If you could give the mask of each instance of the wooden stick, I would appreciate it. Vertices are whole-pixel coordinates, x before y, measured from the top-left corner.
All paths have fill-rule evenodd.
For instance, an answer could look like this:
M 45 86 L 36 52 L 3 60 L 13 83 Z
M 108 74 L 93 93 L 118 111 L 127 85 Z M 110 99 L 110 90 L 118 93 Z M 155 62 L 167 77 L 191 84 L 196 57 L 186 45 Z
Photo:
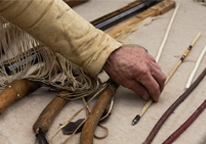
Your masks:
M 156 57 L 156 61 L 158 64 L 161 55 L 164 47 L 167 39 L 172 25 L 175 17 L 178 9 L 180 5 L 179 3 L 178 3 L 172 16 L 170 21 L 166 32 L 162 43 L 159 49 L 158 53 Z
M 187 97 L 198 85 L 204 78 L 206 74 L 206 67 L 203 71 L 191 86 L 176 100 L 167 110 L 162 116 L 156 124 L 146 139 L 143 144 L 150 144 L 154 138 L 161 127 L 167 119 L 172 113 Z
M 52 123 L 56 116 L 67 103 L 70 100 L 57 96 L 45 107 L 45 108 L 42 112 L 33 126 L 33 131 L 36 133 L 37 141 L 38 139 L 39 143 L 43 143 L 47 144 L 48 143 L 47 139 L 45 135 L 49 129 Z M 69 95 L 69 91 L 62 91 L 57 95 Z M 75 78 L 78 79 L 78 77 Z
M 67 103 L 69 101 L 65 99 L 60 97 L 56 96 L 45 108 L 42 112 L 33 126 L 33 131 L 35 132 L 37 139 L 38 142 L 43 144 L 47 144 L 48 143 L 47 139 L 45 135 L 49 129 L 52 123 L 56 116 Z M 62 91 L 58 94 L 69 94 L 69 92 L 67 91 Z
M 132 123 L 132 125 L 135 125 L 144 114 L 152 103 L 154 101 L 151 99 L 150 98 L 141 110 L 139 114 L 137 115 L 136 116 L 133 120 Z
M 68 100 L 65 99 L 60 97 L 56 96 L 46 107 L 42 112 L 39 117 L 35 123 L 33 127 L 34 132 L 36 132 L 40 127 L 41 129 L 45 134 L 47 132 L 49 128 L 55 117 L 68 101 Z M 62 91 L 62 92 L 59 93 L 61 94 L 68 94 L 70 93 L 66 91 Z
M 197 41 L 201 35 L 201 33 L 198 33 L 197 35 L 189 46 L 188 48 L 178 62 L 169 74 L 167 78 L 165 83 L 167 83 L 177 69 L 187 56 L 193 47 L 194 45 Z
M 179 127 L 176 131 L 163 142 L 163 144 L 170 144 L 174 141 L 188 128 L 196 119 L 202 112 L 205 108 L 206 106 L 206 98 L 204 101 L 192 115 Z
M 187 49 L 183 55 L 174 67 L 167 77 L 166 82 L 165 80 L 165 85 L 167 84 L 171 77 L 172 77 L 174 73 L 177 69 L 187 56 L 193 47 L 194 45 L 197 41 L 201 35 L 201 33 L 198 33 L 197 35 Z M 133 119 L 132 124 L 133 125 L 135 125 L 139 120 L 142 116 L 147 110 L 152 103 L 154 101 L 151 99 L 149 99 L 145 106 L 141 109 L 140 113 Z
M 165 0 L 161 2 L 156 5 L 155 5 L 141 13 L 137 15 L 133 18 L 116 26 L 115 27 L 108 31 L 107 30 L 107 34 L 108 34 L 113 37 L 114 36 L 118 33 L 119 33 L 125 28 L 129 26 L 135 25 L 136 24 L 140 22 L 149 17 L 151 17 L 163 14 L 170 10 L 171 9 L 175 7 L 175 2 L 173 1 L 165 1 Z
M 118 85 L 116 83 L 112 82 L 111 81 L 107 88 L 103 91 L 98 100 L 96 104 L 93 108 L 92 111 L 84 125 L 84 126 L 81 133 L 80 144 L 93 144 L 94 131 L 95 131 L 97 124 L 98 124 L 101 117 L 112 96 L 115 92 L 118 87 Z
M 139 13 L 154 5 L 155 4 L 159 3 L 161 1 L 155 0 L 142 0 L 138 1 L 135 1 L 131 3 L 130 3 L 126 6 L 119 9 L 95 20 L 91 22 L 95 27 L 99 29 L 104 30 L 119 22 L 125 18 L 127 18 L 133 14 L 138 12 Z
M 24 96 L 34 91 L 40 87 L 40 84 L 37 82 L 35 82 L 27 80 L 16 80 L 7 85 L 7 86 L 0 94 L 0 115 L 13 103 Z
M 180 59 L 169 74 L 166 79 L 165 84 L 168 82 L 175 72 L 182 62 Z
M 103 22 L 103 21 L 111 18 L 118 15 L 119 14 L 128 10 L 129 9 L 130 9 L 135 6 L 140 4 L 140 3 L 144 1 L 145 0 L 136 1 L 136 0 L 132 2 L 128 4 L 128 5 L 114 11 L 105 15 L 94 20 L 90 22 L 90 23 L 96 27 L 97 28 L 99 27 L 97 26 Z
M 186 89 L 189 88 L 190 84 L 191 86 L 192 80 L 193 79 L 196 72 L 203 57 L 206 51 L 206 45 L 205 47 L 202 51 L 197 61 L 193 70 L 190 75 L 188 80 L 186 84 Z

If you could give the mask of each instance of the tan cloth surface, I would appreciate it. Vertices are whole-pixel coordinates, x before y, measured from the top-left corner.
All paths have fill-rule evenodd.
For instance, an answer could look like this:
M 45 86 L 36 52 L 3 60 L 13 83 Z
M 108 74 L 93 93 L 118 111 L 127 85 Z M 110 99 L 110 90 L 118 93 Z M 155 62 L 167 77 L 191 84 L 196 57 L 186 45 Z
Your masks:
M 94 144 L 141 144 L 145 139 L 153 127 L 160 117 L 171 104 L 185 91 L 184 87 L 199 55 L 206 43 L 206 18 L 205 20 L 206 7 L 197 5 L 191 0 L 175 0 L 181 4 L 176 17 L 159 63 L 166 75 L 167 75 L 185 51 L 198 32 L 202 32 L 202 36 L 192 50 L 186 59 L 166 86 L 162 94 L 159 102 L 152 105 L 136 126 L 131 126 L 131 121 L 143 106 L 145 102 L 130 90 L 120 87 L 115 96 L 115 102 L 111 117 L 103 124 L 109 128 L 109 134 L 107 138 L 103 140 L 98 140 L 94 139 Z M 35 143 L 35 135 L 33 132 L 32 127 L 42 110 L 56 94 L 48 91 L 45 87 L 40 89 L 10 106 L 0 117 L 0 144 L 31 144 Z M 160 130 L 158 134 L 155 138 L 152 144 L 160 144 L 184 122 L 206 98 L 206 77 L 200 84 L 180 106 L 175 111 L 166 122 Z M 133 43 L 141 45 L 149 50 L 149 53 L 155 57 L 160 46 L 172 14 L 174 10 L 172 10 L 155 20 L 150 24 L 142 28 L 128 37 L 129 43 Z M 74 8 L 75 11 L 85 18 L 90 21 L 100 16 L 126 5 L 129 1 L 124 0 L 120 1 L 109 0 L 105 1 L 90 0 L 89 2 L 80 5 Z M 206 134 L 206 111 L 204 111 L 198 118 L 173 144 L 201 144 Z M 78 110 L 84 105 L 80 100 L 76 100 L 67 104 L 54 121 L 48 133 L 48 138 L 50 139 L 56 131 L 59 125 L 65 122 Z M 206 66 L 206 55 L 202 61 L 195 77 L 196 78 Z M 66 137 L 61 135 L 61 132 L 55 139 L 55 144 L 59 144 L 64 141 Z M 75 144 L 79 144 L 80 134 L 73 137 L 68 143 Z M 98 135 L 102 135 L 104 131 L 99 128 L 96 131 Z M 77 118 L 81 118 L 85 116 L 85 112 L 82 112 Z

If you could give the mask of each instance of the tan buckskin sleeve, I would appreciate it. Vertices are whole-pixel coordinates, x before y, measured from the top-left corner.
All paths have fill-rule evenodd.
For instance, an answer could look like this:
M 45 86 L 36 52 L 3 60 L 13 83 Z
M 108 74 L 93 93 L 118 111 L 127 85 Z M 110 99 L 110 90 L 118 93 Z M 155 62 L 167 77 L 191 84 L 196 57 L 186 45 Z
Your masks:
M 103 32 L 93 27 L 91 24 L 76 13 L 66 4 L 60 0 L 15 0 L 10 1 L 0 0 L 0 13 L 4 18 L 18 26 L 55 51 L 60 53 L 66 58 L 72 62 L 84 68 L 90 75 L 95 76 L 98 74 L 111 52 L 120 47 L 122 44 L 118 42 Z

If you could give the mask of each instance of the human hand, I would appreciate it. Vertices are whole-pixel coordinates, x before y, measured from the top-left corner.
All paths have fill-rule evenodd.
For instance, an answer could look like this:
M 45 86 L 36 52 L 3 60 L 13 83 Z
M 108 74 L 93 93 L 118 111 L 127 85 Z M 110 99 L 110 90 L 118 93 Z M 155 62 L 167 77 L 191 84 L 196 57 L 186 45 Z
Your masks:
M 151 94 L 152 99 L 156 102 L 158 101 L 160 95 L 164 88 L 164 83 L 166 79 L 166 75 L 162 72 L 160 66 L 156 63 L 155 59 L 142 48 L 134 47 L 123 46 L 116 50 L 111 53 L 104 66 L 104 70 L 105 70 L 112 80 L 121 85 L 134 91 L 137 95 L 141 96 L 144 100 L 149 100 Z

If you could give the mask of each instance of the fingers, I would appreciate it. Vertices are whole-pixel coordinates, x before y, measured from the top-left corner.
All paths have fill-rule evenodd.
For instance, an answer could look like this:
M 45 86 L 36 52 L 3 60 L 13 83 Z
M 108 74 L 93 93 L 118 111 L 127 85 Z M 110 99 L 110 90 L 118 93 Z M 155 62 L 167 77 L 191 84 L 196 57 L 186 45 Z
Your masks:
M 152 99 L 156 102 L 159 100 L 160 92 L 161 94 L 159 85 L 154 78 L 150 75 L 146 76 L 148 77 L 142 78 L 142 80 L 140 82 L 144 85 L 151 95 Z
M 162 72 L 161 68 L 156 62 L 154 58 L 155 57 L 152 57 L 149 53 L 148 56 L 150 60 L 150 61 L 149 65 L 151 74 L 157 82 L 159 84 L 160 92 L 162 92 L 164 88 L 166 77 L 166 75 Z
M 125 87 L 126 87 L 134 91 L 134 92 L 145 100 L 149 100 L 149 96 L 150 97 L 148 92 L 146 88 L 141 84 L 138 82 L 134 80 L 130 80 L 132 81 L 129 81 L 125 83 Z
M 137 74 L 136 80 L 142 84 L 143 84 L 146 89 L 148 90 L 151 95 L 152 98 L 156 103 L 159 99 L 159 97 L 161 93 L 161 88 L 160 88 L 162 84 L 160 86 L 159 84 L 155 78 L 153 77 L 150 69 L 152 68 L 150 67 L 145 66 L 143 67 L 142 65 L 141 69 L 138 70 L 140 70 Z
M 149 58 L 151 59 L 149 60 L 151 60 L 156 63 L 156 62 L 155 58 L 151 55 L 147 53 Z
M 153 72 L 150 72 L 153 74 L 151 74 L 153 77 L 157 82 L 159 84 L 160 92 L 162 92 L 164 88 L 165 84 L 166 76 L 161 70 L 155 69 L 154 68 Z
M 159 85 L 160 89 L 160 92 L 162 92 L 164 88 L 166 77 L 166 75 L 164 74 L 159 66 L 160 65 L 158 65 L 155 63 L 150 63 L 151 66 L 150 67 L 151 70 L 150 70 L 152 77 L 156 80 Z

